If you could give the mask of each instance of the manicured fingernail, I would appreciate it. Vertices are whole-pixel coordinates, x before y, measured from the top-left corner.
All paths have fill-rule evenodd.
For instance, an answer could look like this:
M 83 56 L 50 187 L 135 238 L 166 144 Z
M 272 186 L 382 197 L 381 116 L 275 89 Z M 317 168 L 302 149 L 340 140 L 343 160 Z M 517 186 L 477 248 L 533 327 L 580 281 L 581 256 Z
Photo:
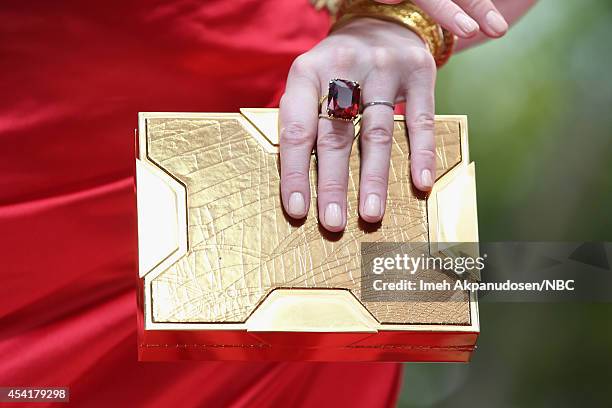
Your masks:
M 304 215 L 305 209 L 305 202 L 304 198 L 302 194 L 298 192 L 295 192 L 290 195 L 288 209 L 290 214 L 296 216 L 300 216 Z
M 425 188 L 431 188 L 433 185 L 433 181 L 431 171 L 428 169 L 424 169 L 421 174 L 421 182 Z
M 490 10 L 486 16 L 487 23 L 491 29 L 496 33 L 500 35 L 505 33 L 508 29 L 508 25 L 504 18 L 495 10 Z
M 455 16 L 455 21 L 464 34 L 470 35 L 476 32 L 479 28 L 478 24 L 472 19 L 464 13 L 459 12 Z
M 342 220 L 341 207 L 336 203 L 330 203 L 327 207 L 325 211 L 325 222 L 328 226 L 333 227 L 338 227 L 342 225 Z
M 364 212 L 366 216 L 373 217 L 379 217 L 381 212 L 381 200 L 377 194 L 369 194 L 366 199 L 364 207 Z

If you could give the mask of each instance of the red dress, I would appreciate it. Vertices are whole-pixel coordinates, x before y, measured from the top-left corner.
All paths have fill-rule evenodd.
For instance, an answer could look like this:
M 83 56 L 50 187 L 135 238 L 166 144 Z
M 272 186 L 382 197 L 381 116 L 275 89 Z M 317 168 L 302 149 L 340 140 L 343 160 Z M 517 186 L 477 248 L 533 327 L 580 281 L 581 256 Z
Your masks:
M 0 386 L 70 386 L 72 402 L 79 406 L 318 406 L 384 407 L 395 404 L 402 368 L 397 364 L 242 363 L 207 362 L 138 363 L 136 355 L 136 272 L 135 201 L 133 189 L 134 133 L 138 111 L 235 111 L 240 107 L 276 106 L 291 61 L 326 35 L 329 17 L 312 9 L 306 0 L 194 0 L 48 1 L 4 0 L 0 6 L 0 225 L 2 235 L 0 249 Z

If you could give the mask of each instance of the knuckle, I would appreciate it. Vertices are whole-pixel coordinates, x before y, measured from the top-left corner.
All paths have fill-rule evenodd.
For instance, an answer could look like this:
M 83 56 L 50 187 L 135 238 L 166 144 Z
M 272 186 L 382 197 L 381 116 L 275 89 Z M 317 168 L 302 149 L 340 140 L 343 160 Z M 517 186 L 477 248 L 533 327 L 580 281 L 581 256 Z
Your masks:
M 357 51 L 354 47 L 348 46 L 341 46 L 333 49 L 333 56 L 332 58 L 335 66 L 341 68 L 347 68 L 352 66 L 355 64 L 357 56 Z
M 281 144 L 290 145 L 301 145 L 310 144 L 315 135 L 302 123 L 300 122 L 289 122 L 281 131 Z
M 393 52 L 389 49 L 385 47 L 375 47 L 373 50 L 373 60 L 375 68 L 383 70 L 393 67 L 395 63 L 395 56 Z
M 411 121 L 410 125 L 413 130 L 420 131 L 433 132 L 435 128 L 435 115 L 430 112 L 421 112 Z
M 312 72 L 314 67 L 309 56 L 306 54 L 302 54 L 295 59 L 291 66 L 290 71 L 291 74 L 297 76 L 307 76 L 311 72 Z
M 383 126 L 373 126 L 364 130 L 362 137 L 366 142 L 376 144 L 383 145 L 387 145 L 391 143 L 393 135 L 392 130 Z
M 345 134 L 341 132 L 333 132 L 333 131 L 324 134 L 318 138 L 317 144 L 317 148 L 324 150 L 326 149 L 331 150 L 344 150 L 352 144 L 352 139 Z
M 369 184 L 367 185 L 374 186 L 384 188 L 386 188 L 387 184 L 387 178 L 382 175 L 374 173 L 367 173 L 363 175 L 363 180 L 364 184 Z
M 407 55 L 408 60 L 409 64 L 413 66 L 417 70 L 423 70 L 434 71 L 436 66 L 435 61 L 430 51 L 426 49 L 422 48 L 414 47 Z
M 450 12 L 451 10 L 452 5 L 453 4 L 448 1 L 444 0 L 430 0 L 431 2 L 431 15 L 437 18 L 439 18 L 444 15 Z
M 332 179 L 326 179 L 324 180 L 319 180 L 318 188 L 318 194 L 340 193 L 344 193 L 346 186 L 338 180 Z
M 299 170 L 292 169 L 282 172 L 282 179 L 283 183 L 292 185 L 295 184 L 303 183 L 308 179 L 308 174 L 304 172 Z
M 486 0 L 467 0 L 465 8 L 469 10 L 471 10 L 475 12 L 482 12 L 486 9 L 491 8 L 492 6 L 491 2 Z
M 420 159 L 425 162 L 431 162 L 435 160 L 436 155 L 433 149 L 423 148 L 419 148 L 412 152 L 411 155 L 414 159 L 416 157 Z

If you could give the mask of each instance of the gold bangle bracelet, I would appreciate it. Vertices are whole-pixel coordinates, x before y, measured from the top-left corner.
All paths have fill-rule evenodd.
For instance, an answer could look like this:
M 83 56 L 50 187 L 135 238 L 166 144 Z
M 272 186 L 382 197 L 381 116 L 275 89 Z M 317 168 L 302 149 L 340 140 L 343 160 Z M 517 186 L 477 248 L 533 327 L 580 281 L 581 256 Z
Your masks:
M 345 0 L 340 6 L 336 21 L 330 30 L 333 31 L 357 18 L 369 17 L 398 23 L 416 33 L 425 43 L 434 57 L 437 66 L 440 67 L 446 63 L 452 54 L 456 39 L 454 35 L 442 27 L 418 7 L 409 1 L 393 5 L 379 3 L 369 0 Z

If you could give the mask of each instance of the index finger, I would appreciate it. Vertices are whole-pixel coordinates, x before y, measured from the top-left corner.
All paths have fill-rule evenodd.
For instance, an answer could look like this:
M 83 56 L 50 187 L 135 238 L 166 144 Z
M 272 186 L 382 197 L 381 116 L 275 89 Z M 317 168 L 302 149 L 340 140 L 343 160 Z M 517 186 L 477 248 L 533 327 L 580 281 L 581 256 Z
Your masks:
M 304 218 L 308 212 L 311 196 L 310 191 L 309 174 L 310 160 L 317 132 L 319 87 L 307 73 L 303 63 L 299 58 L 293 65 L 288 78 L 285 93 L 281 99 L 279 112 L 280 128 L 281 195 L 284 209 L 292 218 Z

